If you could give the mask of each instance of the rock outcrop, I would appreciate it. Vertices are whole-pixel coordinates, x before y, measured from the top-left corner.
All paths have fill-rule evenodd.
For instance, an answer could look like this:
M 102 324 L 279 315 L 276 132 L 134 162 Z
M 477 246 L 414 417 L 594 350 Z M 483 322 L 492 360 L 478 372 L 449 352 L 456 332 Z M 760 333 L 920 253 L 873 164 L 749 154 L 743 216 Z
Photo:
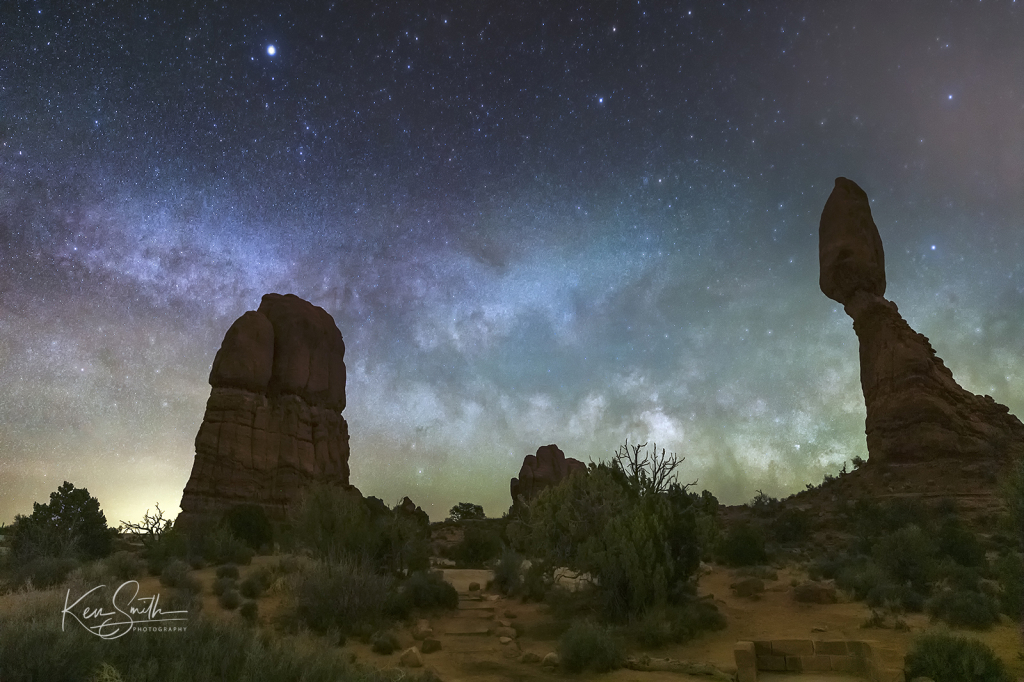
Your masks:
M 978 396 L 960 387 L 925 337 L 912 329 L 899 313 L 896 305 L 883 297 L 885 290 L 884 257 L 881 240 L 871 216 L 867 194 L 854 182 L 839 177 L 822 213 L 819 230 L 820 289 L 830 298 L 844 305 L 860 342 L 861 382 L 866 405 L 866 432 L 869 461 L 904 462 L 948 458 L 991 458 L 1002 460 L 1024 455 L 1024 426 L 1008 409 L 988 396 Z
M 559 483 L 573 473 L 586 473 L 588 467 L 582 462 L 572 458 L 566 458 L 564 453 L 555 444 L 539 447 L 535 455 L 526 455 L 518 476 L 511 479 L 509 488 L 514 506 L 521 495 L 525 501 L 531 500 L 543 489 Z
M 212 390 L 195 443 L 196 453 L 193 468 L 181 501 L 182 519 L 216 516 L 235 504 L 252 503 L 262 506 L 271 519 L 282 519 L 310 483 L 321 482 L 349 488 L 349 433 L 344 417 L 346 376 L 343 338 L 329 313 L 294 295 L 266 294 L 257 310 L 246 312 L 231 325 L 214 360 L 209 379 Z

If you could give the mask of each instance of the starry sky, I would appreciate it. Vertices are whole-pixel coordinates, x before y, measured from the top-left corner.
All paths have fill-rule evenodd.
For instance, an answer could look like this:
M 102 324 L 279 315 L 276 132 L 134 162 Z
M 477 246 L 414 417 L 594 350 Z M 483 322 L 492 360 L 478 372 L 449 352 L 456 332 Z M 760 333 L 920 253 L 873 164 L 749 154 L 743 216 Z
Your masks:
M 680 477 L 732 504 L 796 492 L 866 452 L 856 342 L 850 318 L 818 290 L 817 223 L 835 176 L 849 176 L 868 192 L 887 255 L 888 297 L 933 345 L 962 385 L 1024 414 L 1024 5 L 1010 0 L 935 2 L 717 2 L 529 3 L 517 2 L 75 3 L 15 0 L 0 6 L 0 519 L 27 512 L 66 479 L 98 496 L 110 522 L 137 520 L 157 503 L 173 517 L 192 465 L 211 363 L 228 326 L 267 292 L 294 293 L 331 312 L 345 338 L 352 483 L 392 505 L 406 494 L 439 521 L 456 502 L 474 502 L 496 517 L 510 505 L 508 483 L 526 455 L 551 442 L 584 462 L 609 458 L 620 444 L 650 441 L 685 458 Z

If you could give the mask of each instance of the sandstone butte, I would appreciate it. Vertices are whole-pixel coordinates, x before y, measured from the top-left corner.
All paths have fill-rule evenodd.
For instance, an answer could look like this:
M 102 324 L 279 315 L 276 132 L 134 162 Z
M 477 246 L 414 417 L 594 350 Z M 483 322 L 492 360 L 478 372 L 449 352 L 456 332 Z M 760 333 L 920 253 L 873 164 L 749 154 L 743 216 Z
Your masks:
M 514 507 L 521 496 L 526 501 L 532 500 L 541 490 L 559 483 L 573 473 L 587 473 L 587 468 L 584 463 L 573 458 L 566 458 L 564 453 L 554 444 L 539 447 L 535 455 L 526 455 L 518 476 L 510 480 L 510 491 Z
M 993 460 L 1005 463 L 1024 456 L 1024 426 L 1008 409 L 989 396 L 978 396 L 960 387 L 925 337 L 912 329 L 899 313 L 896 304 L 884 298 L 886 284 L 883 245 L 871 213 L 867 194 L 853 181 L 839 177 L 825 205 L 819 224 L 820 291 L 841 304 L 852 319 L 859 345 L 861 383 L 866 405 L 866 439 L 870 462 L 904 463 L 950 458 L 965 460 Z
M 216 517 L 236 504 L 259 504 L 272 520 L 280 520 L 298 502 L 304 489 L 312 483 L 326 483 L 349 488 L 349 430 L 344 418 L 346 373 L 343 338 L 330 314 L 295 295 L 265 294 L 257 310 L 246 312 L 231 325 L 214 360 L 209 379 L 212 389 L 195 443 L 196 452 L 191 475 L 183 491 L 181 520 Z

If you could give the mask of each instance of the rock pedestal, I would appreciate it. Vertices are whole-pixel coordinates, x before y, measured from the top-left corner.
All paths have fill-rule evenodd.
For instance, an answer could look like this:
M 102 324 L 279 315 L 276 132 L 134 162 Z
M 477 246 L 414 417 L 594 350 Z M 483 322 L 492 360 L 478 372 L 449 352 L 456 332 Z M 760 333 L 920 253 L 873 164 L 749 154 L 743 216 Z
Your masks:
M 860 342 L 861 382 L 866 405 L 866 431 L 869 462 L 905 462 L 949 458 L 992 458 L 1005 461 L 1024 455 L 1024 426 L 1008 409 L 988 396 L 978 396 L 962 388 L 922 334 L 915 332 L 899 313 L 896 305 L 883 297 L 885 289 L 884 257 L 880 237 L 871 216 L 867 194 L 847 178 L 838 178 L 821 216 L 819 235 L 820 289 L 830 298 L 844 305 Z
M 535 455 L 526 455 L 518 476 L 511 479 L 509 488 L 514 506 L 521 495 L 525 501 L 531 500 L 543 489 L 557 484 L 573 473 L 586 473 L 588 467 L 582 462 L 572 458 L 566 458 L 564 453 L 555 444 L 539 447 Z
M 217 517 L 232 505 L 260 504 L 271 519 L 282 519 L 310 483 L 327 483 L 349 488 L 349 439 L 347 423 L 341 415 L 345 405 L 344 341 L 332 317 L 323 309 L 293 295 L 266 294 L 257 310 L 244 313 L 228 330 L 213 363 L 209 380 L 212 387 L 203 422 L 195 439 L 196 453 L 192 473 L 182 495 L 180 518 Z

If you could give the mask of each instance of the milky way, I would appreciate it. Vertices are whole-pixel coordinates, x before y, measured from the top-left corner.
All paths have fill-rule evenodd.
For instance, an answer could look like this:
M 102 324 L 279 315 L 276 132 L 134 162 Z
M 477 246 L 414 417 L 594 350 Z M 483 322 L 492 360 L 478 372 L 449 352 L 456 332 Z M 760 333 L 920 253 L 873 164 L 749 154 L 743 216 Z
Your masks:
M 508 483 L 526 455 L 551 442 L 582 461 L 608 458 L 621 443 L 651 441 L 686 458 L 680 476 L 732 503 L 799 490 L 866 452 L 855 334 L 848 316 L 817 289 L 817 220 L 836 175 L 851 177 L 868 192 L 885 247 L 890 297 L 915 329 L 927 335 L 963 387 L 1024 412 L 1024 8 L 1018 2 L 933 3 L 648 3 L 537 9 L 532 3 L 319 3 L 316 13 L 276 3 L 235 3 L 232 10 L 143 2 L 86 10 L 68 3 L 7 2 L 0 14 L 0 521 L 27 512 L 66 479 L 98 496 L 110 521 L 137 519 L 156 503 L 173 514 L 190 471 L 214 354 L 229 324 L 269 292 L 294 293 L 330 311 L 346 338 L 352 483 L 391 504 L 408 494 L 437 521 L 458 501 L 480 503 L 493 516 L 508 508 Z

